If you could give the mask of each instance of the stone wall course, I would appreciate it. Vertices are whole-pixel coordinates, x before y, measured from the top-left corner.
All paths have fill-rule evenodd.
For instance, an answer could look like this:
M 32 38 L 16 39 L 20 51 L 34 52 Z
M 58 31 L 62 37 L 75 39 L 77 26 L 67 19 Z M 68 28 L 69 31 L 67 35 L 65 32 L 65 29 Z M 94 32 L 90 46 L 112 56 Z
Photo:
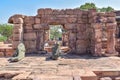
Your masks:
M 67 32 L 67 38 L 66 42 L 71 50 L 71 52 L 73 52 L 79 54 L 86 54 L 89 49 L 91 53 L 96 56 L 101 56 L 102 54 L 103 49 L 102 44 L 105 43 L 107 47 L 106 50 L 111 53 L 112 51 L 110 50 L 113 50 L 113 53 L 115 53 L 115 48 L 114 50 L 115 42 L 115 32 L 117 24 L 116 25 L 115 13 L 111 12 L 102 13 L 98 12 L 94 9 L 87 10 L 85 11 L 78 9 L 64 9 L 60 10 L 58 9 L 44 8 L 46 9 L 42 8 L 37 10 L 37 14 L 36 16 L 32 16 L 16 15 L 11 16 L 8 22 L 14 24 L 13 37 L 13 47 L 16 48 L 18 44 L 22 37 L 21 36 L 23 32 L 23 41 L 26 47 L 27 52 L 32 52 L 36 51 L 43 50 L 43 46 L 46 40 L 46 36 L 48 36 L 44 33 L 51 28 L 50 27 L 49 25 L 62 25 L 63 27 Z M 108 37 L 104 37 L 107 41 L 105 42 L 103 38 L 103 35 L 105 32 L 107 36 Z M 63 39 L 65 39 L 63 35 Z M 114 35 L 112 36 L 109 35 Z M 18 37 L 15 36 L 20 36 Z

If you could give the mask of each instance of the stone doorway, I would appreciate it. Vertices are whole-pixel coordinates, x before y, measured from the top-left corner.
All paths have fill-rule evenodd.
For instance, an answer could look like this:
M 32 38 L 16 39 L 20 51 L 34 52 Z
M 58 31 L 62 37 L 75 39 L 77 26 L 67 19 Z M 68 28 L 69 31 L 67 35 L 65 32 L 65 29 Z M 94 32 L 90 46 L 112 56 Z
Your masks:
M 13 36 L 13 40 L 12 45 L 13 43 L 13 49 L 16 49 L 17 46 L 22 39 L 26 47 L 26 53 L 30 53 L 40 51 L 42 51 L 44 46 L 43 46 L 47 40 L 46 38 L 45 40 L 45 36 L 48 36 L 47 31 L 48 33 L 50 29 L 49 25 L 59 24 L 63 25 L 63 27 L 68 33 L 68 45 L 71 51 L 71 53 L 76 54 L 85 54 L 90 52 L 92 55 L 97 56 L 102 56 L 104 53 L 106 56 L 106 50 L 104 51 L 102 51 L 102 47 L 105 47 L 105 50 L 107 46 L 107 53 L 111 55 L 115 54 L 116 53 L 115 46 L 115 30 L 117 25 L 116 23 L 115 16 L 116 16 L 114 12 L 98 13 L 95 9 L 91 9 L 87 11 L 83 11 L 79 9 L 70 9 L 60 10 L 47 8 L 45 9 L 38 9 L 37 14 L 36 16 L 29 16 L 18 14 L 14 15 L 9 18 L 9 23 L 15 24 L 14 25 Z M 104 31 L 103 30 L 104 28 L 102 29 L 103 24 L 105 24 L 105 27 L 107 31 L 107 42 L 106 40 L 102 41 L 102 40 L 104 37 L 104 35 L 102 39 L 102 34 L 106 35 L 106 31 Z M 23 39 L 22 36 L 22 32 L 23 34 Z M 66 34 L 65 32 L 64 37 Z M 103 43 L 105 43 L 105 46 L 104 45 Z M 105 34 L 103 33 L 105 32 Z M 64 45 L 66 45 L 65 43 Z M 92 34 L 89 34 L 90 33 Z M 49 37 L 48 38 L 49 40 Z
M 45 38 L 44 50 L 49 51 L 47 52 L 52 52 L 52 48 L 56 42 L 57 43 L 60 45 L 60 49 L 64 51 L 65 52 L 69 51 L 70 50 L 68 45 L 69 43 L 68 37 L 69 38 L 68 30 L 65 30 L 63 26 L 65 25 L 49 25 L 49 30 L 47 30 L 45 31 L 44 40 Z

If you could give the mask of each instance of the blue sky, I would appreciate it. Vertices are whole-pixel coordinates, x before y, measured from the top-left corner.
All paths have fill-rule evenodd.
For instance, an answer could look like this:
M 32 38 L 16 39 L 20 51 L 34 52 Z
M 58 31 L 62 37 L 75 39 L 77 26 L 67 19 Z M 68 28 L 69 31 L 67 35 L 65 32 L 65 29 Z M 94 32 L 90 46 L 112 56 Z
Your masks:
M 33 15 L 33 16 L 37 14 L 37 9 L 42 8 L 48 8 L 59 9 L 74 8 L 78 7 L 83 4 L 87 2 L 92 2 L 96 4 L 96 6 L 102 8 L 100 7 L 105 7 L 110 6 L 117 10 L 120 10 L 120 0 L 1 0 L 0 3 L 0 23 L 7 23 L 7 21 L 9 18 L 11 16 L 15 14 L 20 14 L 29 15 Z

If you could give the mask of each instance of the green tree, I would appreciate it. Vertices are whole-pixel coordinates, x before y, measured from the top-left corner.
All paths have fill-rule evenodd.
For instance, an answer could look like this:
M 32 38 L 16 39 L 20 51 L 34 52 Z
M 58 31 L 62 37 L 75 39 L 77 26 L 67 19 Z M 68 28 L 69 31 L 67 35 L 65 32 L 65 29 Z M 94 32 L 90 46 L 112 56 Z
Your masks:
M 51 25 L 50 28 L 50 38 L 53 39 L 57 39 L 62 37 L 61 25 Z
M 110 12 L 114 10 L 115 9 L 109 6 L 108 7 L 104 7 L 99 9 L 100 12 Z
M 84 4 L 79 7 L 78 8 L 82 10 L 84 10 L 95 9 L 99 12 L 110 12 L 114 10 L 114 8 L 110 7 L 111 6 L 99 8 L 93 3 L 86 3 Z
M 7 40 L 7 37 L 3 36 L 0 36 L 0 42 L 2 42 Z
M 12 34 L 13 26 L 12 25 L 4 24 L 0 24 L 0 34 L 5 37 L 9 38 Z
M 85 4 L 80 6 L 80 9 L 83 10 L 93 9 L 97 9 L 96 5 L 93 3 L 85 3 Z

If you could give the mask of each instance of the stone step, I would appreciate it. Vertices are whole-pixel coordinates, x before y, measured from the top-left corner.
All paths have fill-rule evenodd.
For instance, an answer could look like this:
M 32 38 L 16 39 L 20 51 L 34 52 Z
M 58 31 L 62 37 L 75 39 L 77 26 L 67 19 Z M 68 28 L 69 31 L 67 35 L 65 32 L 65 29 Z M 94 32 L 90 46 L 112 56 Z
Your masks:
M 12 80 L 30 80 L 30 79 L 28 79 L 28 76 L 30 75 L 31 72 L 25 72 L 25 73 L 22 73 L 12 78 Z M 32 79 L 31 80 L 32 80 Z
M 73 77 L 71 76 L 60 76 L 48 75 L 43 75 L 37 74 L 39 75 L 31 75 L 27 78 L 29 79 L 36 80 L 73 80 Z
M 73 80 L 82 80 L 80 76 L 76 75 L 74 77 L 73 75 Z
M 19 74 L 24 72 L 22 71 L 18 71 L 20 72 L 16 71 L 0 71 L 0 80 L 9 80 L 7 79 L 11 80 L 11 78 L 13 78 L 15 76 L 19 75 Z M 1 79 L 2 78 L 4 79 Z
M 89 70 L 85 70 L 81 69 L 82 70 L 78 69 L 74 69 L 76 70 L 58 70 L 57 75 L 60 76 L 73 76 L 74 80 L 97 80 L 97 77 L 95 73 Z
M 81 70 L 79 71 L 79 75 L 81 78 L 81 80 L 98 80 L 97 76 L 93 71 L 86 69 L 85 70 Z
M 104 77 L 100 78 L 100 80 L 112 80 L 112 78 L 108 77 Z
M 115 80 L 120 80 L 120 75 L 119 77 L 115 77 Z
M 118 70 L 114 69 L 107 69 L 103 70 L 95 70 L 94 73 L 99 77 L 107 77 L 105 76 L 111 77 L 120 76 L 120 70 L 116 69 Z

